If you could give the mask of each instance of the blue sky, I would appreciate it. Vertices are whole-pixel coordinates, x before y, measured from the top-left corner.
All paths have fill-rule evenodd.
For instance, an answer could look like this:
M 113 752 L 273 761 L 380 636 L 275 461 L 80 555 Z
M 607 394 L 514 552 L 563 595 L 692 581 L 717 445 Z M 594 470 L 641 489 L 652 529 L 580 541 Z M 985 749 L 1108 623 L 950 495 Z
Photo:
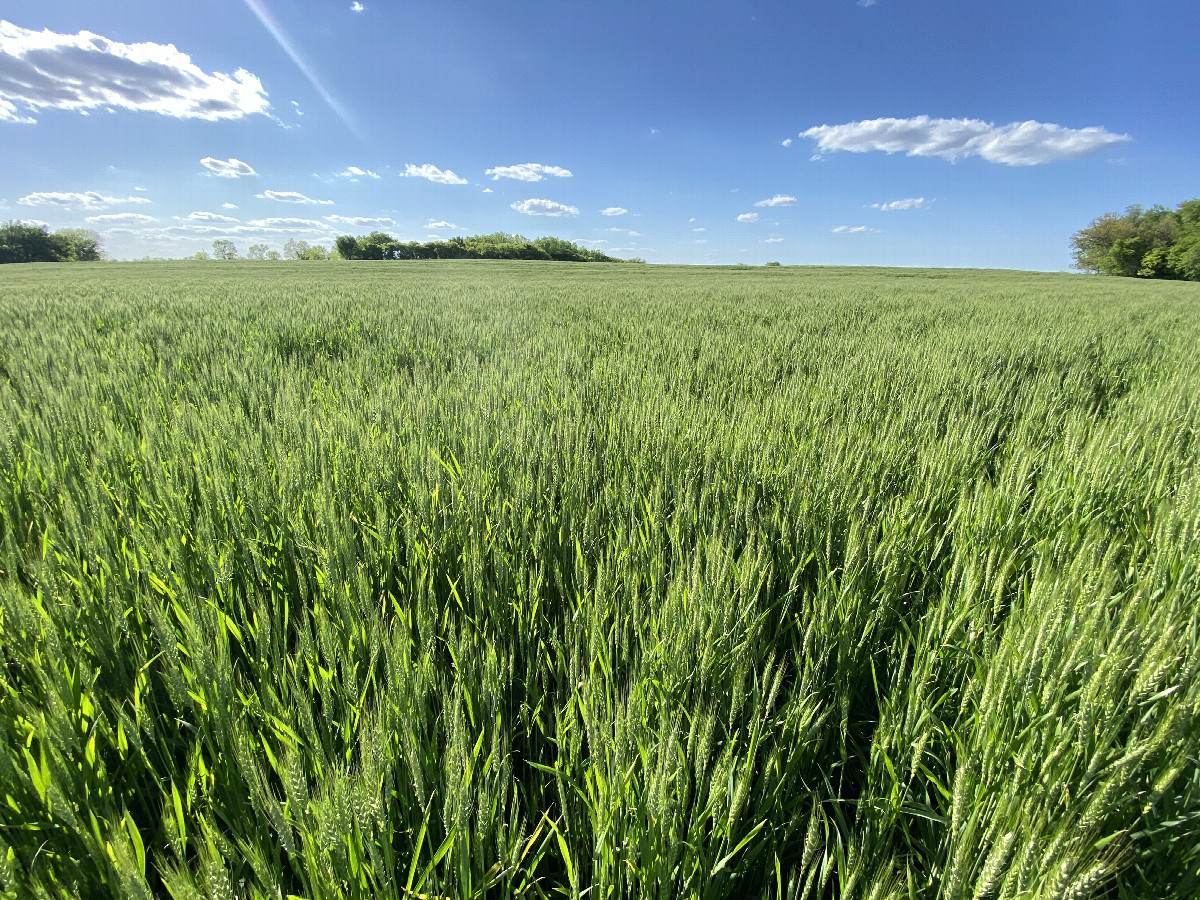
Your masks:
M 1070 235 L 1099 214 L 1135 203 L 1173 205 L 1200 195 L 1200 9 L 1193 0 L 1051 0 L 986 3 L 963 0 L 842 0 L 581 4 L 528 0 L 520 4 L 410 0 L 217 0 L 201 4 L 6 0 L 0 23 L 0 217 L 97 229 L 112 257 L 187 256 L 220 238 L 281 248 L 290 237 L 329 245 L 337 234 L 383 230 L 406 240 L 503 230 L 533 236 L 551 234 L 650 262 L 922 265 L 1067 270 Z

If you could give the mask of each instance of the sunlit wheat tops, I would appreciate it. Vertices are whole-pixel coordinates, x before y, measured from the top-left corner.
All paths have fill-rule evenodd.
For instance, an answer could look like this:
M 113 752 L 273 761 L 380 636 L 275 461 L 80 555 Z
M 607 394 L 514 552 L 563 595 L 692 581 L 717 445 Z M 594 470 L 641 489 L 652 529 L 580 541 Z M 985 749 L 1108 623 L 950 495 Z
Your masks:
M 1200 473 L 1200 290 L 1195 285 L 1008 273 L 811 269 L 686 270 L 509 263 L 363 264 L 350 267 L 173 266 L 7 267 L 0 274 L 0 896 L 7 898 L 693 898 L 1164 898 L 1200 894 Z

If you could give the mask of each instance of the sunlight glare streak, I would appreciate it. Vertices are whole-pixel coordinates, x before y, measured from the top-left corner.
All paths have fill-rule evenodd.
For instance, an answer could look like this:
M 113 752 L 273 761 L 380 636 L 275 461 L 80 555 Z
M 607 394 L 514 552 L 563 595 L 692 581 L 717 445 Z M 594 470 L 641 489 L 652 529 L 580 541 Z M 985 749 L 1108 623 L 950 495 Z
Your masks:
M 349 113 L 326 89 L 312 70 L 291 43 L 282 27 L 275 19 L 263 0 L 245 0 L 245 3 L 322 98 L 355 136 L 361 138 L 355 123 Z

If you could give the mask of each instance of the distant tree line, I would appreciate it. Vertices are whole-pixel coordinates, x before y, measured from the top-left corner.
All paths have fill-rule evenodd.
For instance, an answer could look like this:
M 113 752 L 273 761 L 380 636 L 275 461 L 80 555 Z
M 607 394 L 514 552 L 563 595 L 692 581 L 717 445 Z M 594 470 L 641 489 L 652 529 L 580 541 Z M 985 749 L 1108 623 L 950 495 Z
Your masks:
M 212 251 L 199 251 L 191 259 L 204 260 L 214 259 L 226 261 L 244 259 L 257 261 L 268 260 L 323 260 L 331 258 L 331 252 L 321 245 L 310 245 L 308 241 L 289 240 L 285 246 L 282 256 L 278 251 L 270 249 L 267 244 L 251 244 L 245 257 L 240 256 L 237 246 L 229 239 L 217 239 L 212 242 Z
M 1076 269 L 1112 275 L 1161 279 L 1200 280 L 1200 198 L 1181 203 L 1175 211 L 1159 205 L 1146 209 L 1137 205 L 1129 207 L 1124 214 L 1106 213 L 1073 236 L 1072 245 Z
M 380 232 L 374 232 L 362 237 L 344 235 L 337 238 L 335 244 L 337 254 L 344 260 L 482 259 L 548 260 L 583 262 L 623 262 L 598 251 L 593 251 L 566 240 L 553 237 L 544 237 L 532 240 L 520 235 L 501 232 L 467 237 L 456 237 L 424 243 L 399 241 L 390 235 Z
M 9 263 L 93 261 L 102 260 L 99 237 L 95 231 L 81 229 L 61 229 L 52 233 L 46 225 L 37 225 L 16 221 L 9 221 L 0 226 L 0 264 Z

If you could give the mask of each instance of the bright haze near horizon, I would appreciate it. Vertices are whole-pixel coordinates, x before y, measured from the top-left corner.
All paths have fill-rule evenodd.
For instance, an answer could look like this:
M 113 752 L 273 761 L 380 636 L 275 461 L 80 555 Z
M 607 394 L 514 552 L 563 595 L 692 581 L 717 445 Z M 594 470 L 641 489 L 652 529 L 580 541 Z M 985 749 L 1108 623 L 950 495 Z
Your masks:
M 959 0 L 823 0 L 819 2 L 562 4 L 348 0 L 216 0 L 202 4 L 100 4 L 65 0 L 7 0 L 0 16 L 0 218 L 95 229 L 112 258 L 186 257 L 220 239 L 281 249 L 290 238 L 331 246 L 334 236 L 381 230 L 408 241 L 501 231 L 562 237 L 613 254 L 660 263 L 847 264 L 1068 269 L 1070 235 L 1097 216 L 1136 203 L 1174 205 L 1200 194 L 1200 12 L 1194 0 L 976 3 Z

